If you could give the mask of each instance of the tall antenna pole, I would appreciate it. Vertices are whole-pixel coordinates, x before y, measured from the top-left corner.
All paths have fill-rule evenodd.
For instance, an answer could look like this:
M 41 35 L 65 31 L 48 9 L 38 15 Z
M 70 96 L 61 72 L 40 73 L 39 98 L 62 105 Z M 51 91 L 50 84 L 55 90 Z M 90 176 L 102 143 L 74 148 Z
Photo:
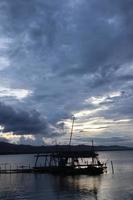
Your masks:
M 94 165 L 94 154 L 93 156 L 94 152 L 94 143 L 92 139 L 92 165 Z
M 72 116 L 72 126 L 70 135 L 69 146 L 71 145 L 72 136 L 73 132 L 74 122 L 75 118 L 76 117 Z

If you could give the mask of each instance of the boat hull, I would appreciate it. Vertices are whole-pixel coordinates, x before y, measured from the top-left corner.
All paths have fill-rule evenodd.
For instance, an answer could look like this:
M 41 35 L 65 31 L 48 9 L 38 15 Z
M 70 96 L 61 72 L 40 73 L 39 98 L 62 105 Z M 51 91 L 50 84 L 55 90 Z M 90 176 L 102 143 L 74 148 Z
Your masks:
M 49 167 L 38 167 L 34 168 L 34 172 L 39 173 L 48 173 L 55 174 L 70 175 L 82 175 L 80 174 L 87 175 L 99 175 L 103 173 L 104 173 L 104 168 L 102 167 L 96 167 L 90 166 L 85 168 L 81 168 L 67 167 L 60 167 L 53 166 Z

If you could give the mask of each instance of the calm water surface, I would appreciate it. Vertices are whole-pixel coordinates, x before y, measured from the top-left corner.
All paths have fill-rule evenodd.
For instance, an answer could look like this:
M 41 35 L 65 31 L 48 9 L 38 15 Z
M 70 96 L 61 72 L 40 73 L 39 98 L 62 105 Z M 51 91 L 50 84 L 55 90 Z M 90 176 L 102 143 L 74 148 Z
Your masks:
M 67 177 L 60 176 L 56 176 L 45 174 L 14 174 L 0 175 L 0 200 L 48 200 L 95 200 L 133 200 L 133 151 L 122 151 L 120 152 L 100 152 L 100 156 L 102 160 L 107 161 L 108 165 L 108 170 L 107 174 L 102 175 L 93 177 L 94 176 L 79 175 L 81 176 L 65 176 Z M 13 156 L 0 156 L 0 163 L 4 168 L 6 163 L 12 163 L 12 166 L 27 164 L 33 165 L 34 159 L 34 155 L 15 155 Z M 112 173 L 110 162 L 112 160 L 114 164 L 115 174 Z M 8 165 L 5 166 L 8 167 Z

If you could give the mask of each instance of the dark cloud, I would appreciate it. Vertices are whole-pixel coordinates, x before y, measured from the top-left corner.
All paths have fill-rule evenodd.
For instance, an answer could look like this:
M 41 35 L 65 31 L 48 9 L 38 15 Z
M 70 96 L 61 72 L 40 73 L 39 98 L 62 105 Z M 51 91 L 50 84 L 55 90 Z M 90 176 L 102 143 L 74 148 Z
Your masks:
M 13 132 L 13 134 L 23 135 L 28 134 L 35 135 L 39 134 L 44 136 L 46 137 L 55 136 L 57 133 L 53 131 L 51 127 L 50 129 L 50 124 L 42 117 L 40 115 L 37 111 L 29 111 L 31 112 L 15 109 L 14 109 L 10 106 L 0 103 L 0 114 L 1 112 L 0 119 L 0 125 L 4 127 L 3 131 L 4 133 Z

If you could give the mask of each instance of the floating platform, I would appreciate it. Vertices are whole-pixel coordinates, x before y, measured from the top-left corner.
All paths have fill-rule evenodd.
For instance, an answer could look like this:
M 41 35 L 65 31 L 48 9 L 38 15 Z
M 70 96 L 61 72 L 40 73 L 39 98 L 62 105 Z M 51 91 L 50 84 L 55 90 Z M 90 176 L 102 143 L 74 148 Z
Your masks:
M 85 174 L 90 175 L 99 175 L 103 173 L 107 168 L 105 163 L 101 163 L 98 158 L 98 154 L 93 151 L 61 151 L 63 152 L 59 152 L 44 154 L 40 154 L 36 155 L 35 167 L 33 168 L 34 172 L 39 173 L 49 173 L 54 174 L 73 175 Z M 43 163 L 44 162 L 43 166 L 39 166 L 39 160 L 40 158 L 43 159 Z
M 99 175 L 103 173 L 106 169 L 107 168 L 105 163 L 101 163 L 98 158 L 98 154 L 93 151 L 73 151 L 69 152 L 67 151 L 64 151 L 60 152 L 55 152 L 43 154 L 39 154 L 35 155 L 35 163 L 33 167 L 29 165 L 25 166 L 26 165 L 16 166 L 16 168 L 12 168 L 11 165 L 7 165 L 6 162 L 2 168 L 1 166 L 3 165 L 0 165 L 0 174 L 4 174 L 31 173 L 45 173 L 67 175 L 78 175 L 82 174 L 93 175 Z M 43 164 L 39 164 L 39 160 L 40 158 L 42 162 L 43 160 Z

